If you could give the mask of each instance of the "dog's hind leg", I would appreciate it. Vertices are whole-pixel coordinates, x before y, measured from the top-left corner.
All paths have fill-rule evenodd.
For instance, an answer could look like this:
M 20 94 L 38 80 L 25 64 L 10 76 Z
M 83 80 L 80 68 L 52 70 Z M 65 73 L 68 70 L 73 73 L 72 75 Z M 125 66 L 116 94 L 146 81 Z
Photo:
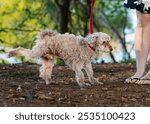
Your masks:
M 95 78 L 94 79 L 93 72 L 93 71 L 91 63 L 87 64 L 86 64 L 84 69 L 85 69 L 86 72 L 89 79 L 89 82 L 92 84 L 96 83 L 97 84 L 102 84 L 104 83 L 100 82 Z
M 26 58 L 33 59 L 38 58 L 46 54 L 46 53 L 50 53 L 50 51 L 46 43 L 44 42 L 40 42 L 40 43 L 36 45 L 30 50 L 31 49 L 25 49 L 27 48 L 20 47 L 10 50 L 7 54 L 7 56 L 11 57 L 14 56 L 25 56 Z
M 51 80 L 51 76 L 53 67 L 54 65 L 54 61 L 55 57 L 51 55 L 49 55 L 49 58 L 43 58 L 42 61 L 42 66 L 40 68 L 40 77 L 44 79 L 46 83 L 46 84 L 50 84 Z
M 39 56 L 36 51 L 24 48 L 20 47 L 16 48 L 11 50 L 7 53 L 8 57 L 17 56 L 25 56 L 27 58 L 33 59 L 39 57 Z

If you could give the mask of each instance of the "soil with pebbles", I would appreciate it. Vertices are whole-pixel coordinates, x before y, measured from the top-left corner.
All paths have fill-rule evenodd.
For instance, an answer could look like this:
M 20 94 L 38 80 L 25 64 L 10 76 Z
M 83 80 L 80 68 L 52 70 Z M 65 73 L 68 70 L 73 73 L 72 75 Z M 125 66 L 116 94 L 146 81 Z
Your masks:
M 44 81 L 39 77 L 39 65 L 35 64 L 23 63 L 24 64 L 8 65 L 0 65 L 0 106 L 14 106 L 18 107 L 19 106 L 23 107 L 30 106 L 36 106 L 40 107 L 49 106 L 54 107 L 52 106 L 69 107 L 79 106 L 82 107 L 91 107 L 89 106 L 96 107 L 96 106 L 103 107 L 108 106 L 112 107 L 121 106 L 121 107 L 128 106 L 137 107 L 150 106 L 150 85 L 124 84 L 124 80 L 128 77 L 135 73 L 135 65 L 119 64 L 99 64 L 93 65 L 94 72 L 94 76 L 100 81 L 104 83 L 103 85 L 94 85 L 90 87 L 81 90 L 77 84 L 75 80 L 74 73 L 71 69 L 66 66 L 55 66 L 53 71 L 52 78 L 52 84 L 46 85 Z M 86 82 L 88 82 L 87 77 L 86 78 Z

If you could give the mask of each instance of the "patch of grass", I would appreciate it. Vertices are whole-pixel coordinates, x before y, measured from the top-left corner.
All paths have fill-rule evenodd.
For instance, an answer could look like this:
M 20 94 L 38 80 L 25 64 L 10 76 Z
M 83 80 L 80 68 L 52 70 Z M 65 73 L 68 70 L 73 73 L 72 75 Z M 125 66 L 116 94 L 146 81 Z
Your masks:
M 118 63 L 127 64 L 136 64 L 136 60 L 132 58 L 130 59 L 126 60 L 122 60 Z

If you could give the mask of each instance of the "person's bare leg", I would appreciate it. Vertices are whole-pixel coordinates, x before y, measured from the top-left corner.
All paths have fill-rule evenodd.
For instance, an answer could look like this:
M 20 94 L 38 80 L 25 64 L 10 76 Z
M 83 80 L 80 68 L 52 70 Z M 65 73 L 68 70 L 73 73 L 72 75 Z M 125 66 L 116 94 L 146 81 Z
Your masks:
M 143 14 L 142 20 L 143 30 L 143 37 L 142 48 L 142 52 L 143 50 L 142 55 L 143 55 L 142 58 L 144 62 L 142 62 L 146 65 L 147 60 L 149 52 L 150 46 L 150 14 Z M 150 84 L 150 70 L 145 76 L 140 79 L 143 79 L 135 83 L 140 84 Z
M 125 80 L 127 81 L 124 82 L 130 83 L 134 83 L 138 81 L 138 79 L 142 77 L 145 71 L 146 64 L 148 56 L 150 43 L 149 40 L 149 36 L 148 32 L 149 28 L 147 28 L 148 24 L 147 23 L 147 16 L 144 16 L 149 14 L 143 14 L 137 11 L 137 26 L 135 34 L 135 46 L 136 62 L 136 66 L 137 70 L 135 74 L 131 77 Z
M 149 52 L 150 44 L 150 14 L 142 14 L 141 22 L 142 28 L 142 36 L 141 49 L 139 50 L 135 48 L 136 50 L 135 49 L 136 53 L 137 67 L 137 71 L 136 73 L 133 77 L 141 78 L 140 77 L 144 74 L 147 61 Z

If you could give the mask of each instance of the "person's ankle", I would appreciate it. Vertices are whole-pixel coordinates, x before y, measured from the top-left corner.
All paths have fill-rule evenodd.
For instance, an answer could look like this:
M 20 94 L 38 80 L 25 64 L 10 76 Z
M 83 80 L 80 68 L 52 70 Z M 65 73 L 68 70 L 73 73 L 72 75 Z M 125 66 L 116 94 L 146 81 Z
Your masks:
M 136 71 L 135 75 L 132 76 L 132 78 L 141 78 L 142 77 L 144 73 L 139 72 L 141 73 L 137 72 Z

